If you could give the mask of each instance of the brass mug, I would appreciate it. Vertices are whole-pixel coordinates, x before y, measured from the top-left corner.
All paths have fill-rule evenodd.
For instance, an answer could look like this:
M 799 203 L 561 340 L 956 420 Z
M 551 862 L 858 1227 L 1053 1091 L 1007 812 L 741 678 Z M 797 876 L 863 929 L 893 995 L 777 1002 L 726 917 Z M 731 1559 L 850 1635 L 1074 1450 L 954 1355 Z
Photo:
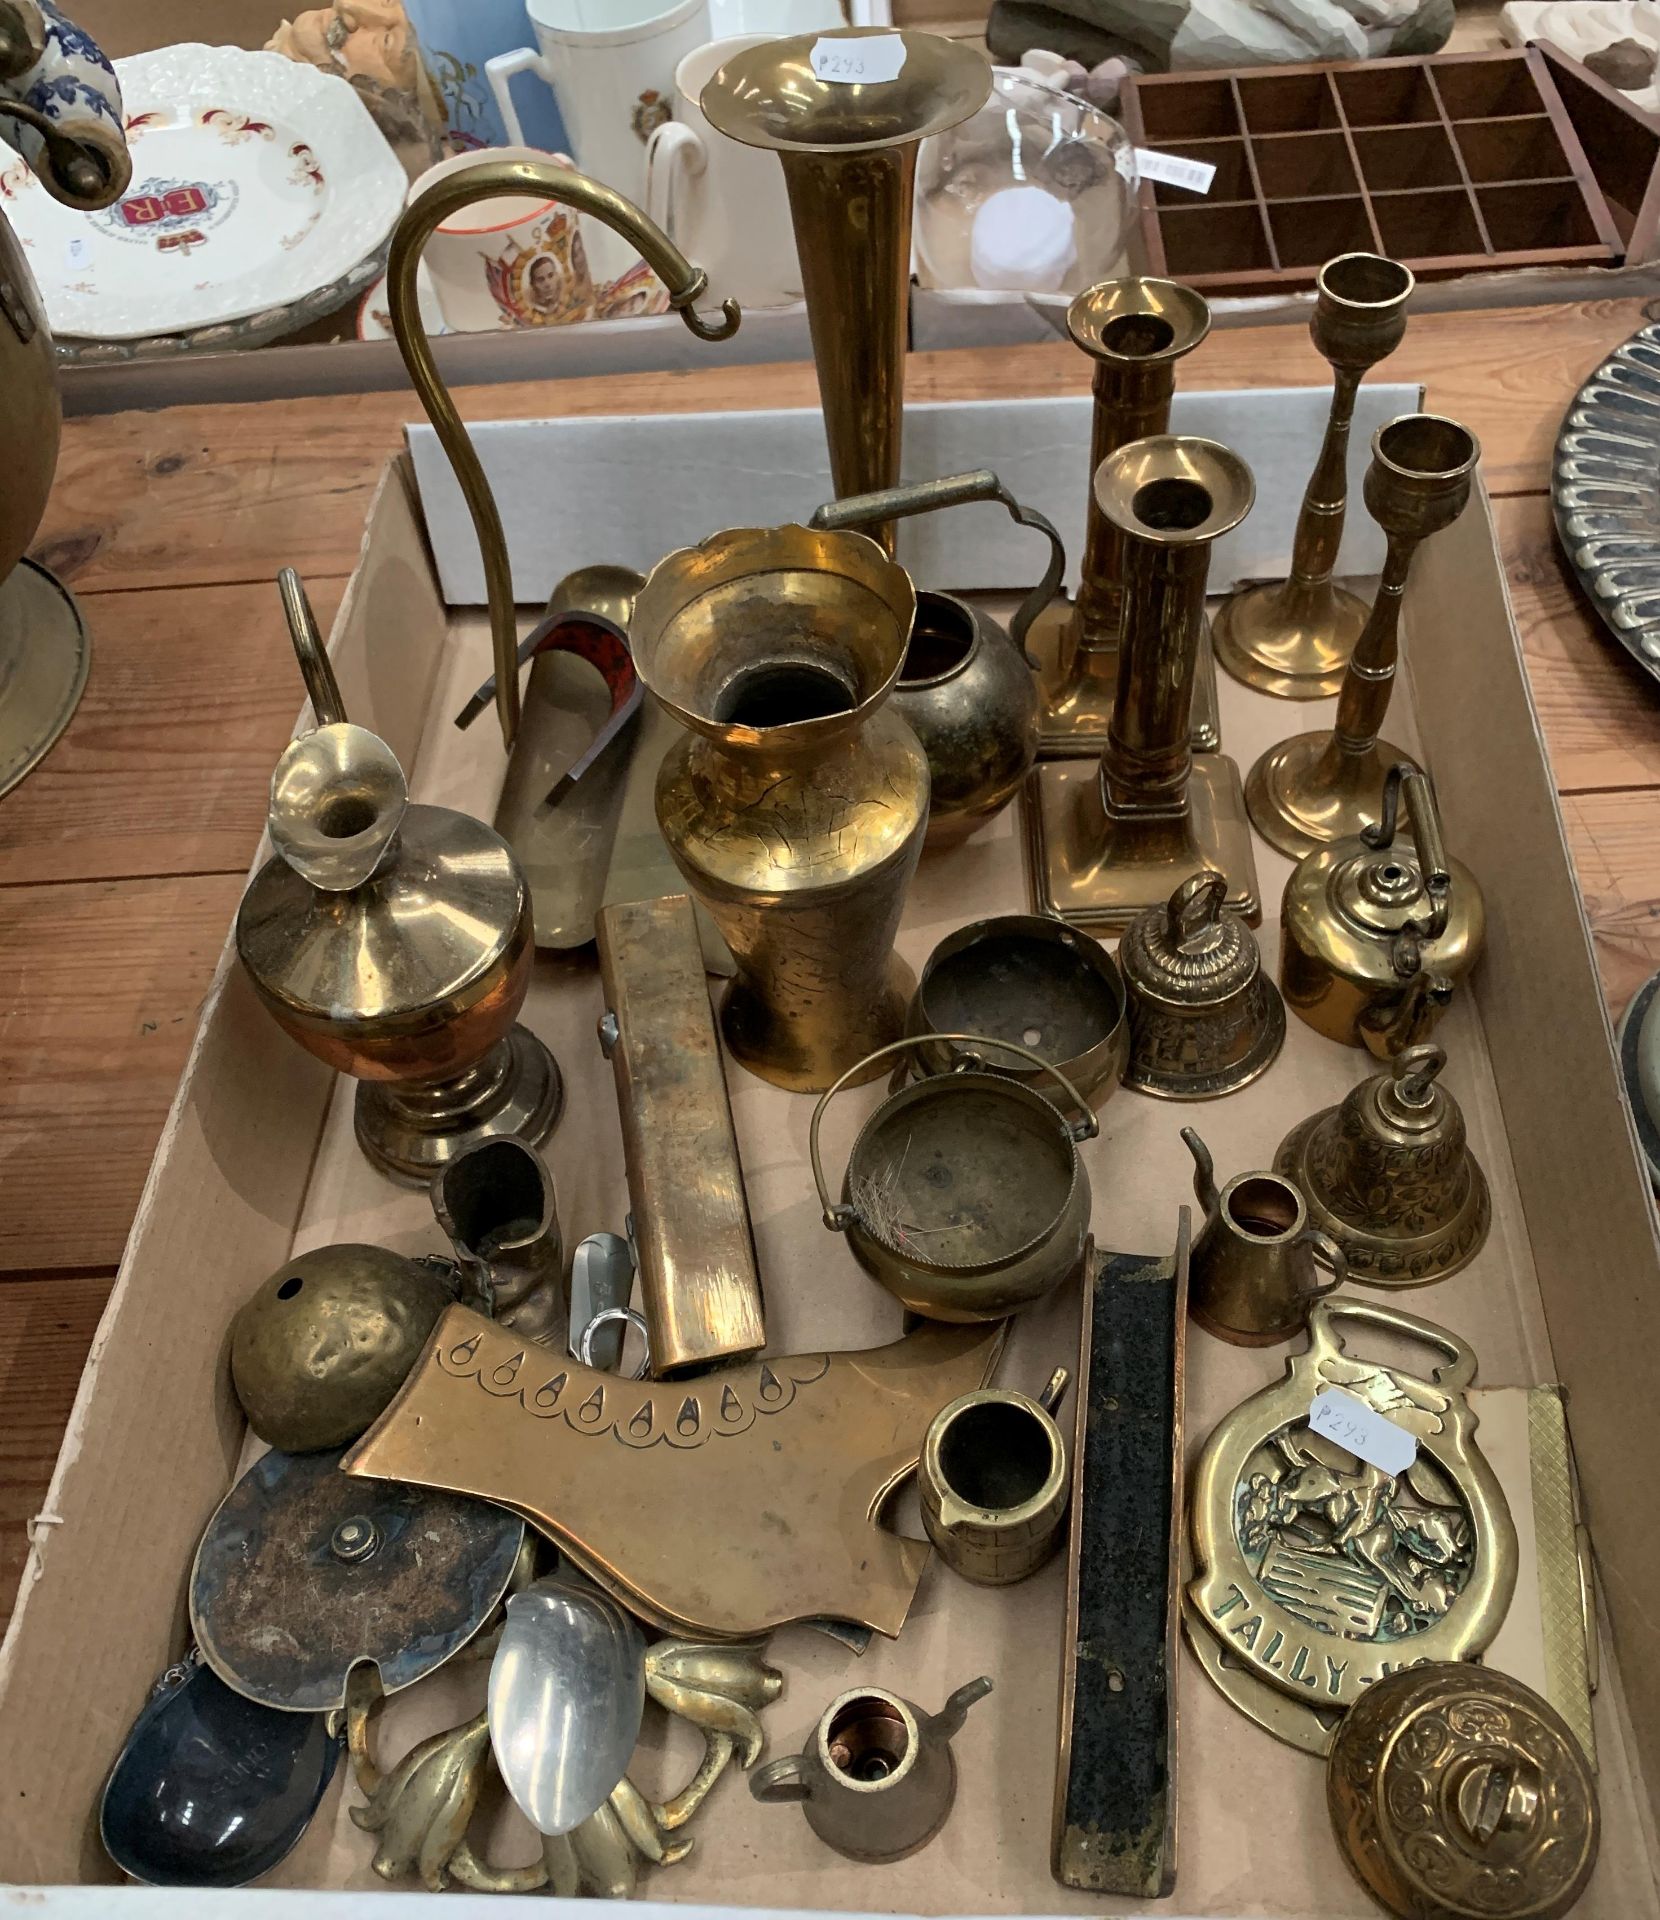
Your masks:
M 971 1707 L 994 1688 L 991 1679 L 983 1676 L 954 1691 L 939 1714 L 932 1716 L 881 1687 L 856 1688 L 838 1696 L 819 1718 L 802 1753 L 772 1761 L 751 1776 L 751 1791 L 758 1801 L 800 1802 L 810 1828 L 828 1845 L 852 1859 L 871 1863 L 893 1861 L 926 1846 L 945 1823 L 955 1799 L 956 1767 L 950 1745 Z
M 1053 1416 L 1069 1381 L 1066 1369 L 1057 1369 L 1037 1401 L 1012 1390 L 989 1388 L 958 1397 L 937 1413 L 926 1435 L 918 1469 L 919 1502 L 925 1530 L 942 1559 L 960 1576 L 981 1585 L 1010 1585 L 1038 1571 L 1053 1554 L 1068 1508 L 1068 1461 L 1066 1448 Z
M 1343 1284 L 1349 1275 L 1345 1252 L 1329 1234 L 1309 1224 L 1305 1200 L 1292 1182 L 1266 1170 L 1237 1174 L 1218 1192 L 1211 1153 L 1194 1128 L 1183 1128 L 1181 1136 L 1195 1162 L 1194 1193 L 1206 1216 L 1190 1255 L 1188 1304 L 1191 1316 L 1211 1335 L 1238 1346 L 1268 1346 L 1289 1339 L 1304 1325 L 1310 1304 Z M 1332 1277 L 1323 1283 L 1317 1278 L 1317 1261 L 1331 1268 Z

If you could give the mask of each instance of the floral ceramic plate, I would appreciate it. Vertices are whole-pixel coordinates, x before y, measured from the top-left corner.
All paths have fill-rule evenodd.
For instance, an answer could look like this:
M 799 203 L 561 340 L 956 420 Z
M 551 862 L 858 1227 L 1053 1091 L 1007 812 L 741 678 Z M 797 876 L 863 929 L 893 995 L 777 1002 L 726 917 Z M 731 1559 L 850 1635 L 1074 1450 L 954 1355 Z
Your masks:
M 406 174 L 348 83 L 273 53 L 182 44 L 117 62 L 134 173 L 122 201 L 88 216 L 53 201 L 20 160 L 0 173 L 0 205 L 19 235 L 43 294 L 53 332 L 89 339 L 118 340 L 177 333 L 250 317 L 291 304 L 344 277 L 383 246 L 403 206 Z

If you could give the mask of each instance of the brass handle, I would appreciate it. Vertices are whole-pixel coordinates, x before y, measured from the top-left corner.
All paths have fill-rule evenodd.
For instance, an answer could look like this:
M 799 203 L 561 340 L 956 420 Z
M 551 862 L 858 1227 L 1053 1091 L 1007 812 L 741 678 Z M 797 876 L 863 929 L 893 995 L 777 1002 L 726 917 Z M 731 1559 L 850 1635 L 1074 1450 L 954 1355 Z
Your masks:
M 759 1768 L 750 1778 L 752 1796 L 759 1801 L 800 1802 L 811 1798 L 811 1788 L 802 1776 L 802 1755 L 793 1755 L 772 1761 Z
M 46 147 L 46 168 L 78 209 L 93 211 L 117 198 L 125 182 L 116 182 L 109 158 L 94 146 L 74 139 L 39 111 L 16 100 L 0 98 L 0 116 L 27 124 L 41 135 Z
M 1309 1313 L 1310 1347 L 1306 1356 L 1333 1357 L 1345 1351 L 1343 1341 L 1333 1332 L 1333 1324 L 1342 1320 L 1356 1321 L 1393 1334 L 1418 1340 L 1425 1345 L 1448 1356 L 1451 1365 L 1435 1370 L 1434 1381 L 1460 1394 L 1472 1384 L 1478 1367 L 1475 1350 L 1448 1329 L 1415 1316 L 1392 1304 L 1345 1297 L 1340 1299 L 1316 1300 Z
M 1183 882 L 1171 897 L 1167 909 L 1167 928 L 1169 939 L 1180 948 L 1201 928 L 1220 920 L 1228 889 L 1228 882 L 1224 875 L 1212 869 L 1205 869 Z
M 844 1231 L 856 1216 L 853 1208 L 833 1204 L 823 1170 L 820 1142 L 821 1125 L 826 1108 L 845 1086 L 873 1063 L 906 1050 L 934 1043 L 965 1043 L 975 1047 L 1000 1049 L 1017 1054 L 1054 1078 L 1083 1118 L 1065 1124 L 1074 1142 L 1095 1137 L 1099 1130 L 1097 1119 L 1070 1079 L 1059 1068 L 1022 1044 L 969 1033 L 951 1032 L 909 1036 L 876 1049 L 849 1067 L 819 1098 L 810 1121 L 809 1150 L 811 1167 L 821 1204 L 824 1224 L 833 1231 Z M 964 1064 L 970 1064 L 976 1056 L 968 1056 Z
M 460 485 L 480 546 L 486 583 L 496 681 L 495 698 L 505 744 L 511 749 L 518 727 L 520 707 L 512 578 L 501 519 L 479 459 L 439 371 L 419 314 L 415 274 L 427 240 L 445 220 L 482 199 L 515 196 L 550 199 L 598 220 L 631 243 L 668 289 L 670 305 L 698 338 L 719 342 L 737 331 L 741 315 L 736 301 L 724 300 L 719 321 L 703 321 L 693 306 L 707 292 L 707 273 L 687 260 L 660 229 L 626 197 L 580 173 L 548 162 L 500 161 L 434 182 L 404 211 L 392 236 L 387 283 L 392 326 L 407 372 Z
M 47 37 L 46 25 L 37 0 L 0 0 L 0 80 L 16 80 L 29 72 L 43 57 Z
M 303 582 L 295 569 L 286 566 L 278 574 L 279 592 L 293 648 L 303 675 L 317 727 L 345 723 L 348 715 Z
M 996 501 L 1004 505 L 1017 524 L 1042 532 L 1050 542 L 1050 559 L 1042 579 L 1025 598 L 1009 626 L 1009 637 L 1034 669 L 1039 664 L 1026 651 L 1023 643 L 1032 623 L 1057 594 L 1064 573 L 1065 555 L 1060 536 L 1051 522 L 1037 510 L 1022 506 L 991 469 L 981 469 L 842 498 L 819 507 L 808 524 L 815 529 L 838 531 L 982 501 Z
M 1410 762 L 1402 761 L 1392 766 L 1386 778 L 1379 822 L 1362 830 L 1362 839 L 1375 850 L 1384 851 L 1392 844 L 1397 829 L 1399 805 L 1404 798 L 1420 872 L 1431 905 L 1427 924 L 1420 926 L 1415 919 L 1407 921 L 1397 937 L 1397 967 L 1401 972 L 1415 972 L 1419 963 L 1418 945 L 1435 941 L 1445 932 L 1449 919 L 1451 878 L 1439 816 L 1428 776 Z
M 1348 1281 L 1349 1269 L 1346 1255 L 1338 1242 L 1321 1229 L 1308 1227 L 1298 1237 L 1298 1244 L 1307 1244 L 1313 1251 L 1317 1259 L 1331 1269 L 1332 1277 L 1329 1281 L 1305 1289 L 1305 1297 L 1311 1301 L 1322 1299 Z

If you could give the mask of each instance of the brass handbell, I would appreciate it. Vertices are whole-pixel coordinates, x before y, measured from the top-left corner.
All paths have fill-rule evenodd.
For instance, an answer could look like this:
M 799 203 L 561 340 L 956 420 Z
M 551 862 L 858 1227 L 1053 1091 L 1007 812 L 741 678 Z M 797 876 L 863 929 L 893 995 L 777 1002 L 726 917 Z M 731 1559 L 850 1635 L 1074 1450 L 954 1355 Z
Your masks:
M 1467 1144 L 1465 1123 L 1456 1099 L 1437 1081 L 1447 1057 L 1437 1045 L 1404 1048 L 1388 1067 L 1351 1090 L 1342 1103 L 1303 1120 L 1282 1142 L 1274 1165 L 1302 1191 L 1312 1223 L 1334 1239 L 1346 1255 L 1351 1279 L 1382 1288 L 1429 1286 L 1461 1270 L 1480 1251 L 1490 1226 L 1491 1206 L 1487 1180 Z

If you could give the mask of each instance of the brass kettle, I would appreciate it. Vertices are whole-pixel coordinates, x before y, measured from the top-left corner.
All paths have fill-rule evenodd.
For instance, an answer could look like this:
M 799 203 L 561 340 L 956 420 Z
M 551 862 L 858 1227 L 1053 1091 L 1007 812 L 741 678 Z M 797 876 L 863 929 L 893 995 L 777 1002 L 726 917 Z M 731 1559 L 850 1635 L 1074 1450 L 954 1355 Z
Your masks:
M 1447 1057 L 1438 1046 L 1408 1047 L 1385 1068 L 1351 1090 L 1342 1103 L 1301 1121 L 1282 1142 L 1274 1164 L 1303 1194 L 1311 1222 L 1341 1247 L 1353 1280 L 1388 1288 L 1427 1286 L 1457 1273 L 1479 1253 L 1490 1227 L 1491 1205 L 1487 1180 L 1467 1144 L 1465 1123 L 1457 1101 L 1438 1081 Z
M 1384 788 L 1381 820 L 1360 834 L 1316 849 L 1298 862 L 1287 883 L 1282 904 L 1281 984 L 1287 1005 L 1316 1030 L 1347 1045 L 1364 1046 L 1384 1060 L 1425 1038 L 1480 954 L 1486 932 L 1482 889 L 1467 866 L 1448 857 L 1429 779 L 1404 761 L 1391 769 Z M 1395 845 L 1399 810 L 1403 798 L 1412 828 L 1413 852 Z

